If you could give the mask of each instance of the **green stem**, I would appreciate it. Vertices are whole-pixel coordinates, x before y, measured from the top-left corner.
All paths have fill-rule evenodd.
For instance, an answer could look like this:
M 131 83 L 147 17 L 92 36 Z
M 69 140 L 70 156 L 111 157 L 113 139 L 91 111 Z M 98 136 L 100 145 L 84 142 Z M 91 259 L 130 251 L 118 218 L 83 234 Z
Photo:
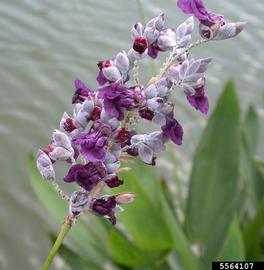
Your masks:
M 65 218 L 65 220 L 62 226 L 59 234 L 51 250 L 50 251 L 48 256 L 42 268 L 42 270 L 48 270 L 50 266 L 62 243 L 65 237 L 71 228 L 74 223 L 76 218 L 73 217 L 69 215 Z

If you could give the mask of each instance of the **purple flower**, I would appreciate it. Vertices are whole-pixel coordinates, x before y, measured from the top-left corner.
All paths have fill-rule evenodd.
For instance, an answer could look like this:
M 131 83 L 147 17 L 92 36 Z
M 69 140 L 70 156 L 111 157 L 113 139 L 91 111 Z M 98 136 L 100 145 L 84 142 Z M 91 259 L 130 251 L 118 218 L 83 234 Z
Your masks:
M 192 14 L 203 24 L 209 27 L 210 27 L 218 22 L 220 26 L 224 24 L 224 16 L 222 15 L 216 14 L 208 11 L 201 0 L 178 0 L 177 6 L 185 13 L 188 14 Z
M 99 89 L 99 97 L 103 98 L 104 100 L 104 108 L 106 112 L 110 117 L 114 117 L 118 119 L 120 121 L 124 119 L 124 116 L 125 110 L 131 110 L 135 108 L 137 104 L 137 95 L 141 95 L 135 91 L 135 87 L 126 88 L 126 87 L 119 84 L 120 83 L 116 83 Z
M 161 127 L 163 132 L 164 136 L 169 139 L 173 142 L 178 145 L 180 145 L 182 144 L 183 134 L 183 129 L 181 125 L 179 123 L 174 117 L 173 112 L 166 116 L 166 123 L 165 125 Z
M 91 209 L 95 214 L 96 214 L 100 216 L 104 216 L 108 218 L 112 223 L 113 225 L 116 224 L 116 218 L 114 212 L 115 207 L 116 209 L 117 204 L 115 196 L 112 196 L 103 198 L 97 199 L 96 198 L 92 204 Z
M 79 103 L 81 103 L 85 101 L 87 97 L 91 95 L 94 92 L 86 86 L 81 80 L 75 80 L 75 87 L 76 89 L 74 94 L 72 98 L 72 104 Z
M 98 64 L 99 69 L 99 73 L 97 77 L 97 80 L 100 85 L 103 85 L 108 82 L 111 83 L 122 80 L 122 72 L 126 71 L 127 72 L 129 68 L 129 60 L 126 55 L 127 54 L 121 53 L 120 53 L 114 61 L 110 60 L 100 61 Z M 127 74 L 125 77 L 126 81 L 127 79 Z
M 108 138 L 111 132 L 111 128 L 109 125 L 96 121 L 90 131 L 88 132 L 84 132 L 80 133 L 73 138 L 72 142 L 76 145 L 80 145 L 80 153 L 89 161 L 101 161 L 105 158 L 106 150 L 106 146 L 108 142 Z
M 139 114 L 141 118 L 151 121 L 152 121 L 153 117 L 154 117 L 154 113 L 152 109 L 148 107 L 144 107 L 144 108 L 139 110 Z
M 70 202 L 69 211 L 72 215 L 77 216 L 84 212 L 86 208 L 88 208 L 91 200 L 87 192 L 81 191 L 76 191 L 71 195 Z
M 107 186 L 111 188 L 115 188 L 123 184 L 124 181 L 118 178 L 118 176 L 114 174 L 115 175 L 109 175 L 109 177 L 107 177 L 104 181 L 107 185 Z
M 156 131 L 149 134 L 134 135 L 131 139 L 132 148 L 133 147 L 135 147 L 138 151 L 139 156 L 144 163 L 151 165 L 155 165 L 156 154 L 161 151 L 165 151 L 165 147 L 164 143 L 165 141 L 162 132 L 160 132 Z
M 195 89 L 195 94 L 191 96 L 188 96 L 187 98 L 192 107 L 193 107 L 197 110 L 206 115 L 208 112 L 209 108 L 209 104 L 207 95 L 205 93 L 205 88 L 204 90 L 205 84 L 205 78 L 203 78 L 202 84 L 196 88 Z
M 84 165 L 82 164 L 77 164 L 72 166 L 69 171 L 67 175 L 64 177 L 64 181 L 68 183 L 75 182 L 83 188 L 88 191 L 91 191 L 98 183 L 101 179 L 105 177 L 106 173 L 106 171 L 105 167 L 102 162 L 90 162 Z

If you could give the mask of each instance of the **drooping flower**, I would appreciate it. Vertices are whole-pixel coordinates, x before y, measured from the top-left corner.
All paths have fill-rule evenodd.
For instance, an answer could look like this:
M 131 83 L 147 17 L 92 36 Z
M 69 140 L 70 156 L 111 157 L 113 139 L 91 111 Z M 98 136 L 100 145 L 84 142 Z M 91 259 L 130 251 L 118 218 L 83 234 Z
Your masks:
M 161 127 L 163 132 L 164 136 L 169 139 L 173 142 L 178 145 L 180 145 L 182 144 L 183 134 L 183 129 L 181 125 L 179 123 L 174 117 L 173 112 L 166 116 L 166 123 L 165 125 Z
M 89 205 L 91 201 L 91 199 L 87 193 L 87 192 L 80 191 L 76 191 L 71 195 L 70 202 L 69 211 L 72 215 L 77 216 L 84 212 L 85 210 L 89 208 Z
M 139 156 L 143 162 L 150 165 L 154 165 L 157 153 L 165 150 L 165 144 L 164 146 L 165 141 L 162 132 L 157 131 L 149 134 L 135 135 L 131 138 L 131 143 L 133 148 L 134 146 L 138 151 Z
M 89 132 L 82 132 L 75 136 L 72 141 L 74 145 L 80 145 L 80 153 L 85 157 L 87 161 L 103 161 L 105 157 L 106 151 L 106 146 L 108 142 L 110 133 L 111 133 L 111 127 L 107 124 L 105 124 L 99 121 L 96 121 L 93 126 L 90 130 Z
M 221 26 L 222 25 L 224 24 L 224 16 L 222 15 L 216 14 L 207 10 L 205 6 L 202 1 L 203 0 L 178 0 L 177 6 L 181 9 L 182 9 L 183 12 L 187 14 L 192 14 L 203 24 L 209 27 L 217 23 Z
M 135 194 L 130 192 L 124 192 L 126 193 L 121 193 L 116 195 L 110 196 L 104 196 L 98 199 L 94 199 L 90 205 L 90 209 L 94 214 L 105 217 L 111 221 L 113 225 L 116 224 L 116 220 L 115 213 L 117 213 L 123 211 L 123 208 L 118 205 L 119 204 L 128 204 L 134 201 L 135 197 Z
M 207 114 L 209 109 L 209 104 L 207 95 L 205 93 L 205 78 L 202 78 L 195 88 L 194 86 L 195 92 L 195 94 L 191 96 L 188 96 L 187 98 L 192 107 L 204 114 Z
M 104 109 L 109 116 L 114 117 L 120 121 L 124 119 L 124 116 L 125 110 L 132 110 L 136 107 L 138 102 L 137 98 L 140 93 L 135 92 L 135 87 L 132 87 L 128 88 L 118 83 L 116 83 L 99 89 L 99 97 L 103 98 Z
M 39 149 L 37 153 L 37 160 L 36 164 L 39 171 L 44 179 L 49 180 L 55 180 L 55 172 L 52 165 L 52 162 L 49 157 L 43 150 Z
M 106 169 L 102 162 L 98 161 L 99 162 L 90 162 L 84 165 L 83 164 L 79 164 L 73 165 L 70 169 L 68 173 L 64 178 L 64 182 L 70 183 L 75 182 L 83 188 L 88 191 L 91 191 L 106 175 Z
M 104 180 L 104 181 L 107 185 L 107 186 L 111 188 L 115 188 L 118 187 L 124 183 L 125 182 L 121 179 L 119 179 L 119 177 L 115 174 L 114 174 L 107 176 Z
M 80 80 L 75 80 L 75 89 L 76 89 L 74 94 L 72 98 L 72 104 L 79 103 L 81 103 L 85 101 L 88 96 L 93 95 L 93 91 L 89 88 Z
M 158 56 L 158 52 L 166 51 L 171 50 L 175 45 L 176 47 L 176 38 L 175 31 L 171 28 L 166 28 L 162 30 L 161 30 L 158 37 L 157 37 L 156 41 L 152 43 L 149 47 L 148 51 L 148 55 L 154 59 Z
M 116 196 L 111 196 L 107 197 L 103 197 L 99 199 L 95 199 L 91 206 L 91 209 L 96 215 L 103 216 L 109 219 L 113 225 L 116 224 L 115 209 L 117 205 L 117 203 L 115 197 Z

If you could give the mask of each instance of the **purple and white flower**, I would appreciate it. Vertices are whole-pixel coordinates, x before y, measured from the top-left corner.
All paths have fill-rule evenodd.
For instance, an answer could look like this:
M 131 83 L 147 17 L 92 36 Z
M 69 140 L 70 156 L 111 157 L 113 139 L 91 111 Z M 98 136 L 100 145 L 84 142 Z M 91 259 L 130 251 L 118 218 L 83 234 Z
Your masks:
M 55 129 L 50 143 L 46 148 L 37 150 L 37 167 L 44 179 L 55 182 L 55 174 L 53 163 L 64 160 L 69 167 L 68 172 L 64 179 L 66 183 L 76 183 L 80 188 L 71 195 L 69 202 L 69 211 L 71 216 L 76 217 L 85 212 L 89 212 L 110 220 L 112 224 L 116 224 L 116 213 L 123 211 L 119 204 L 130 203 L 135 199 L 135 194 L 129 192 L 108 196 L 99 193 L 103 186 L 110 188 L 115 188 L 123 184 L 124 180 L 119 178 L 121 173 L 127 172 L 130 168 L 121 166 L 121 162 L 133 163 L 137 156 L 146 164 L 155 165 L 158 154 L 166 149 L 165 145 L 169 140 L 177 145 L 181 145 L 183 140 L 183 128 L 174 116 L 175 105 L 171 97 L 179 88 L 185 94 L 190 105 L 204 114 L 208 114 L 209 104 L 205 89 L 206 78 L 204 74 L 212 60 L 211 58 L 195 59 L 190 57 L 190 48 L 210 40 L 221 40 L 234 37 L 245 28 L 245 22 L 226 23 L 223 16 L 208 11 L 201 0 L 178 0 L 178 6 L 185 14 L 192 14 L 199 20 L 199 30 L 203 40 L 190 44 L 194 27 L 193 17 L 189 18 L 174 29 L 165 25 L 165 14 L 162 13 L 152 19 L 144 26 L 140 23 L 136 23 L 131 30 L 132 40 L 131 48 L 127 52 L 122 50 L 113 57 L 98 63 L 99 71 L 97 78 L 99 86 L 95 91 L 85 85 L 81 80 L 74 81 L 75 89 L 72 99 L 74 106 L 72 117 L 65 112 L 62 117 L 59 124 L 59 130 Z M 152 78 L 146 87 L 140 84 L 138 61 L 148 56 L 153 59 L 158 57 L 159 52 L 171 51 L 158 75 Z M 150 121 L 158 126 L 157 130 L 147 134 L 137 134 L 137 125 L 143 118 L 148 125 Z M 129 82 L 130 77 L 134 78 L 134 83 Z M 133 70 L 133 76 L 129 73 Z

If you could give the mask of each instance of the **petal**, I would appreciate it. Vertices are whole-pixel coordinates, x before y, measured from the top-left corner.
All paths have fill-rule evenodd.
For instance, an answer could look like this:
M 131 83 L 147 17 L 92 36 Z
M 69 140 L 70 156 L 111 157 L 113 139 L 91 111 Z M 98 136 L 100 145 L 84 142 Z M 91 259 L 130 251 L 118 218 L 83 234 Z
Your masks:
M 151 164 L 154 156 L 153 155 L 154 153 L 151 148 L 146 145 L 143 143 L 141 143 L 138 149 L 139 153 L 139 155 L 142 161 L 148 164 Z

